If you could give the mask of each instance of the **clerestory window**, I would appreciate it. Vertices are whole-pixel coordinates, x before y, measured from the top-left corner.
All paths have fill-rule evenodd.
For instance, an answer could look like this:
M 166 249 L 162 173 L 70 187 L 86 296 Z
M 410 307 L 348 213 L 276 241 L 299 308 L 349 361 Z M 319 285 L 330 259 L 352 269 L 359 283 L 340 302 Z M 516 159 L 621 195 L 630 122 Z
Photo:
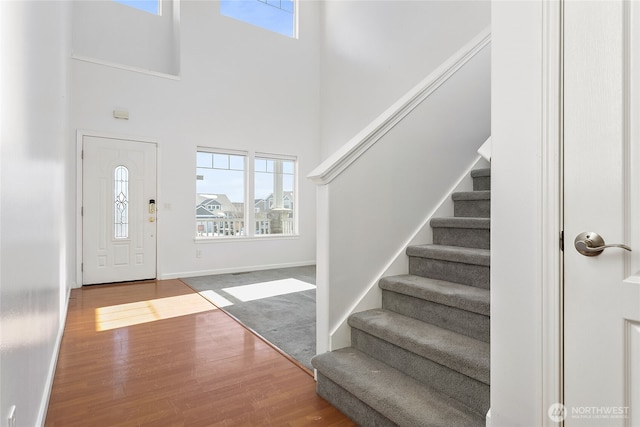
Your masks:
M 161 0 L 111 0 L 118 3 L 140 10 L 153 14 L 157 15 L 161 15 Z
M 292 38 L 297 38 L 297 0 L 220 0 L 220 13 L 225 16 L 269 30 Z

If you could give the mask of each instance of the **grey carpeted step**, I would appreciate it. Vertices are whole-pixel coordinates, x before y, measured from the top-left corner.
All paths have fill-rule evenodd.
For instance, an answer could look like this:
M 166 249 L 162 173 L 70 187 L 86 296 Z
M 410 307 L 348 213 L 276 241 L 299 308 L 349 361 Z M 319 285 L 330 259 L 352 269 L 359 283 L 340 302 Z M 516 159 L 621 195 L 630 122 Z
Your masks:
M 490 383 L 489 370 L 489 344 L 388 310 L 382 309 L 373 309 L 353 314 L 349 318 L 349 325 L 405 349 L 486 384 Z
M 384 290 L 413 297 L 421 300 L 425 300 L 471 312 L 487 316 L 490 316 L 490 294 L 489 290 L 459 284 L 451 282 L 407 274 L 401 275 L 384 277 L 379 282 L 379 287 Z
M 372 357 L 379 360 L 449 396 L 454 398 L 478 412 L 479 415 L 485 414 L 489 407 L 490 396 L 489 379 L 489 344 L 383 309 L 376 309 L 355 314 L 350 317 L 349 323 L 352 328 L 352 346 Z
M 491 190 L 491 171 L 490 167 L 485 169 L 479 169 L 471 171 L 471 176 L 473 179 L 473 190 L 476 191 Z
M 472 191 L 470 192 L 457 192 L 452 194 L 452 199 L 454 203 L 454 217 L 469 217 L 490 218 L 490 191 Z
M 383 290 L 382 295 L 382 307 L 400 314 L 420 320 L 488 343 L 490 340 L 490 320 L 489 316 L 479 314 L 440 304 L 425 300 L 421 300 L 407 295 Z
M 456 217 L 447 217 L 445 218 L 434 218 L 429 222 L 433 232 L 433 244 L 487 249 L 490 249 L 490 218 Z
M 398 425 L 366 404 L 358 398 L 324 375 L 318 370 L 316 374 L 317 378 L 316 389 L 317 394 L 329 402 L 359 426 L 368 427 L 398 427 Z
M 318 393 L 361 426 L 392 425 L 407 427 L 446 426 L 484 426 L 485 422 L 484 417 L 459 402 L 399 371 L 353 348 L 349 347 L 316 356 L 311 362 L 318 371 Z M 370 407 L 372 411 L 367 409 L 364 405 Z
M 490 284 L 490 251 L 486 249 L 468 248 L 439 245 L 414 245 L 407 248 L 406 253 L 409 257 L 409 274 L 443 280 L 488 289 Z

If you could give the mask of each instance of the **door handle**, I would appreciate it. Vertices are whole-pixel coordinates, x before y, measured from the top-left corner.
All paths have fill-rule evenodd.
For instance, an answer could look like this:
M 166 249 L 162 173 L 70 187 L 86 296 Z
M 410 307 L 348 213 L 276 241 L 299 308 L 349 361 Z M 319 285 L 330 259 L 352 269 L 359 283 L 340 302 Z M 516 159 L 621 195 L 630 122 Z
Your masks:
M 628 251 L 633 251 L 630 247 L 624 244 L 612 244 L 606 245 L 603 238 L 598 234 L 594 232 L 582 232 L 575 237 L 574 244 L 576 250 L 581 254 L 585 256 L 595 256 L 599 255 L 607 248 L 621 248 Z

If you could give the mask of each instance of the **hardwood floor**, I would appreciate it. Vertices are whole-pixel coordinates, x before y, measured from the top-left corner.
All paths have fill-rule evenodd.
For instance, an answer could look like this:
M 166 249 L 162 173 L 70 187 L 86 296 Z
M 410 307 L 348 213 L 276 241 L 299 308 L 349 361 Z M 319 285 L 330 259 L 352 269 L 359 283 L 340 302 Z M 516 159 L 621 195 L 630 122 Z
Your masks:
M 125 284 L 93 286 L 72 290 L 66 323 L 45 425 L 51 427 L 94 426 L 355 426 L 351 421 L 315 393 L 315 382 L 308 372 L 281 354 L 207 301 L 178 279 Z

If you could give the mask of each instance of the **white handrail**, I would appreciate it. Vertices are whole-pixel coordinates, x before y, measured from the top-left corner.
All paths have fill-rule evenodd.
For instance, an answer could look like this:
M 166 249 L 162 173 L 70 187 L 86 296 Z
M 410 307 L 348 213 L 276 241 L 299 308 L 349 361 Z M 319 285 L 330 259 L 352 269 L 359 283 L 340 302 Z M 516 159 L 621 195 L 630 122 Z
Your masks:
M 320 185 L 328 184 L 372 146 L 383 136 L 434 92 L 466 63 L 491 42 L 491 30 L 488 26 L 469 42 L 406 94 L 392 105 L 349 141 L 337 150 L 310 173 L 306 177 Z

